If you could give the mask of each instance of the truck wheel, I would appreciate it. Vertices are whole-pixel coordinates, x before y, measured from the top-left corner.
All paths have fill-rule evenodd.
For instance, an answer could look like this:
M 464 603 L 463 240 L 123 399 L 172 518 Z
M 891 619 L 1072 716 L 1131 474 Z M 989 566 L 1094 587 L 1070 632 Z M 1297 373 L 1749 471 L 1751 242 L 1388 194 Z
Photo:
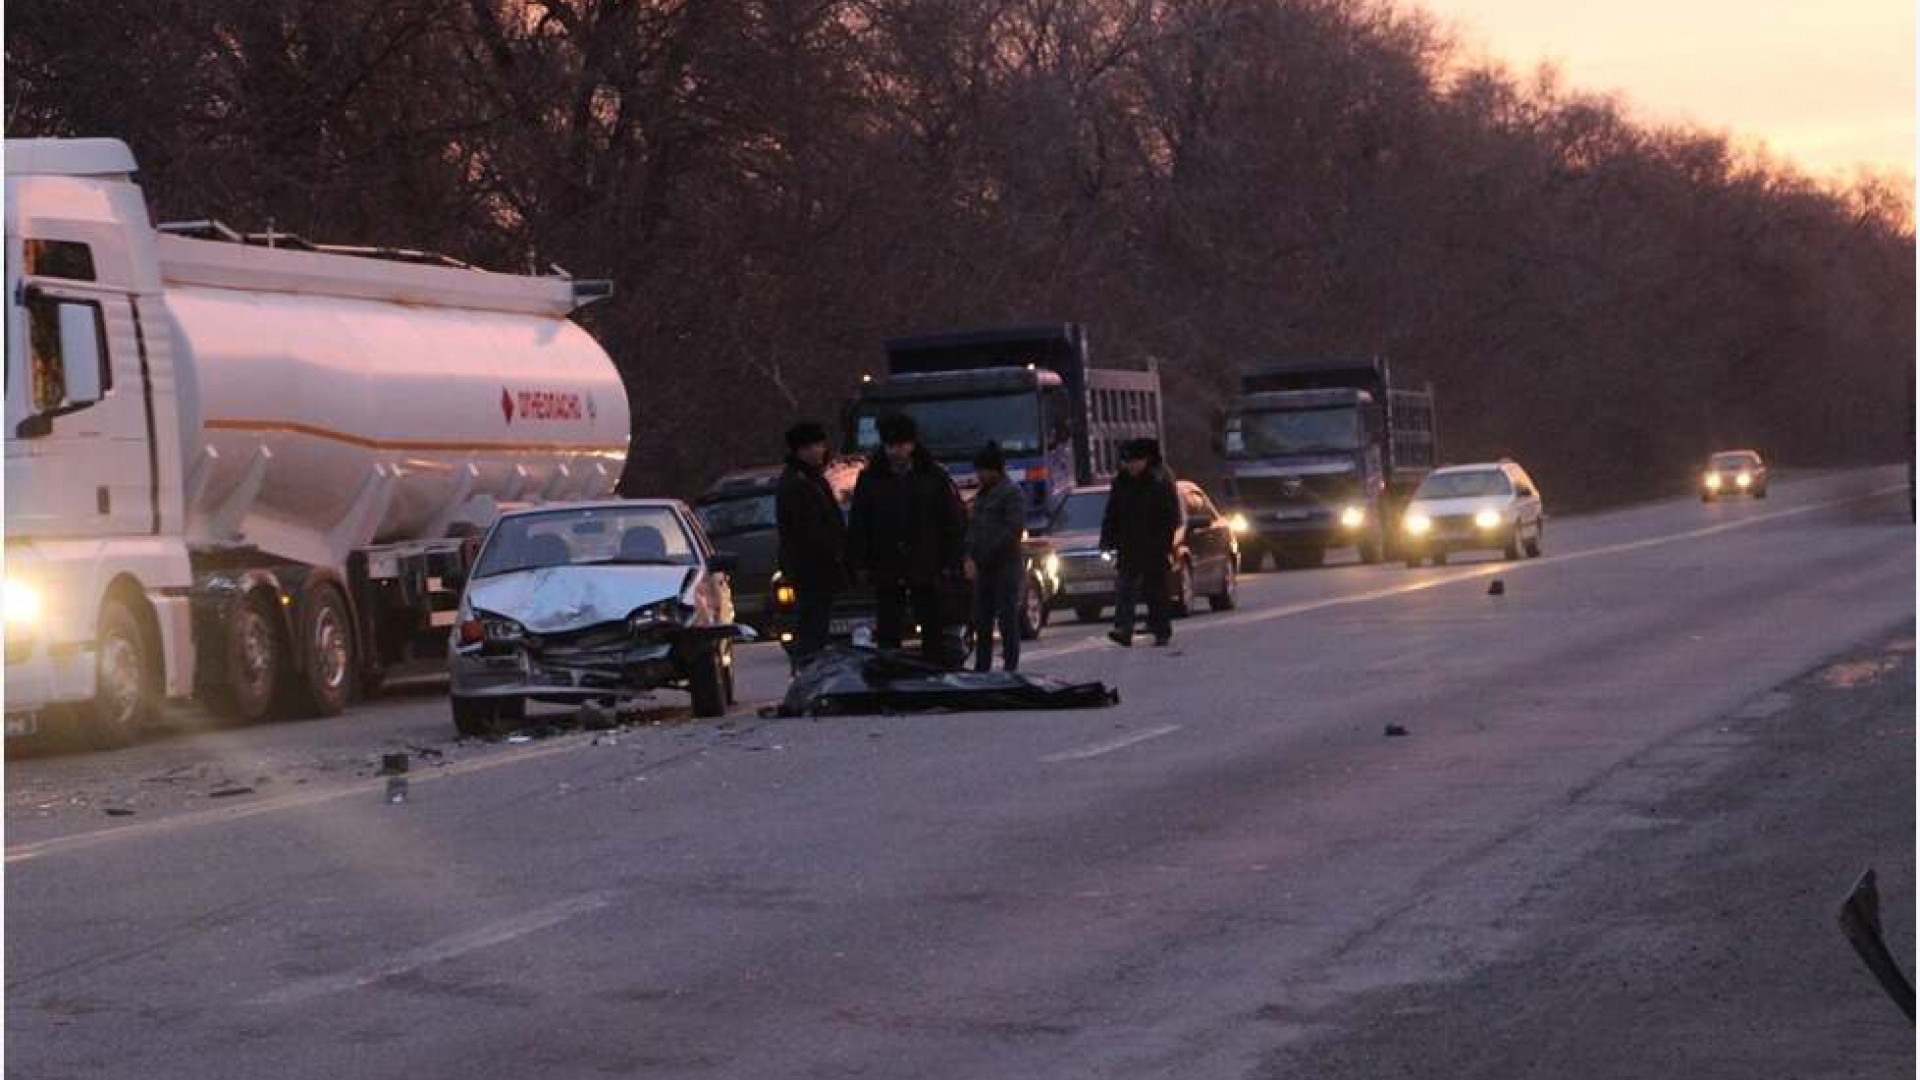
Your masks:
M 270 717 L 280 693 L 284 660 L 279 617 L 269 596 L 257 591 L 236 602 L 224 624 L 224 636 L 219 646 L 225 650 L 221 681 L 205 691 L 208 705 L 224 719 L 248 724 Z
M 724 644 L 716 644 L 695 662 L 689 676 L 689 688 L 694 716 L 698 718 L 717 718 L 725 715 L 728 709 L 727 667 L 723 654 Z
M 1230 559 L 1223 571 L 1221 590 L 1208 596 L 1210 609 L 1214 611 L 1226 611 L 1234 609 L 1237 605 L 1237 569 Z
M 1090 623 L 1099 621 L 1102 617 L 1104 608 L 1098 605 L 1082 604 L 1073 608 L 1077 621 Z
M 99 624 L 96 659 L 96 689 L 94 699 L 82 712 L 82 725 L 87 743 L 95 749 L 116 749 L 130 745 L 157 716 L 161 698 L 159 658 L 138 616 L 122 601 L 109 599 L 103 607 Z
M 522 723 L 525 715 L 525 699 L 517 697 L 466 697 L 452 694 L 449 699 L 453 721 L 459 734 L 466 737 L 483 738 L 496 737 Z
M 328 584 L 312 590 L 305 603 L 298 638 L 301 652 L 298 676 L 292 682 L 299 692 L 294 711 L 301 715 L 323 718 L 338 715 L 353 699 L 360 657 L 356 648 L 348 606 L 338 590 Z
M 1041 594 L 1041 585 L 1030 577 L 1022 590 L 1019 632 L 1022 640 L 1030 641 L 1038 639 L 1047 621 L 1047 610 Z

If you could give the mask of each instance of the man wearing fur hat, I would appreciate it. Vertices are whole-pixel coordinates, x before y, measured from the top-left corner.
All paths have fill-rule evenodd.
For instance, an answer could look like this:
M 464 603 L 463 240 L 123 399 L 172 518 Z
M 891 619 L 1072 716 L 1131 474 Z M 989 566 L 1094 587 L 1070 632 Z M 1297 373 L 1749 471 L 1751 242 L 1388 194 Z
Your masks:
M 1169 574 L 1182 515 L 1174 478 L 1165 465 L 1156 439 L 1142 438 L 1129 443 L 1122 451 L 1122 469 L 1113 479 L 1101 531 L 1101 550 L 1116 553 L 1116 602 L 1115 627 L 1108 637 L 1121 647 L 1132 645 L 1137 601 L 1144 595 L 1147 608 L 1147 627 L 1159 647 L 1168 644 L 1172 635 Z

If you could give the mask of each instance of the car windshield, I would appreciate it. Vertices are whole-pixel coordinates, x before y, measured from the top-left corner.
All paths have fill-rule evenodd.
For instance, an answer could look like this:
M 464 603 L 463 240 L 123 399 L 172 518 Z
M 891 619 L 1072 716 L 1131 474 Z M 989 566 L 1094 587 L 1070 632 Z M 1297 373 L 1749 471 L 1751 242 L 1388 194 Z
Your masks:
M 1421 482 L 1415 493 L 1415 498 L 1431 500 L 1482 497 L 1507 496 L 1513 491 L 1503 471 L 1487 469 L 1470 471 L 1434 473 Z
M 1735 453 L 1715 454 L 1711 461 L 1711 468 L 1718 470 L 1733 470 L 1756 467 L 1759 463 L 1758 456 L 1750 453 Z
M 1101 527 L 1108 499 L 1108 491 L 1078 492 L 1069 495 L 1056 511 L 1049 525 L 1049 533 L 1056 534 L 1093 531 Z
M 980 397 L 898 401 L 867 401 L 858 405 L 855 415 L 855 442 L 864 450 L 879 449 L 878 425 L 880 417 L 898 412 L 914 419 L 920 444 L 937 458 L 952 460 L 968 458 L 990 440 L 997 441 L 1007 456 L 1033 455 L 1042 452 L 1037 393 L 1027 391 Z
M 1251 458 L 1314 452 L 1342 452 L 1357 449 L 1361 444 L 1361 428 L 1358 410 L 1352 407 L 1247 412 L 1239 417 L 1238 428 L 1227 430 L 1225 447 L 1228 458 Z
M 763 494 L 741 497 L 733 497 L 702 504 L 695 511 L 708 533 L 716 537 L 776 527 L 775 496 L 771 491 Z
M 666 507 L 603 507 L 518 515 L 502 519 L 492 531 L 476 563 L 475 579 L 525 570 L 574 565 L 698 565 L 698 555 L 680 517 Z

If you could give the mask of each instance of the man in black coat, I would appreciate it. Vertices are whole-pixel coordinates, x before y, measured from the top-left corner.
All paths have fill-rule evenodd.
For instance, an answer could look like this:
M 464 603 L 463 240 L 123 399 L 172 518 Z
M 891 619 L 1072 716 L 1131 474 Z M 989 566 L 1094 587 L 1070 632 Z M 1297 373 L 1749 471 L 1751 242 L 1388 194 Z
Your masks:
M 822 424 L 801 421 L 786 432 L 788 455 L 776 492 L 776 520 L 779 538 L 779 566 L 783 582 L 796 589 L 797 620 L 794 661 L 803 662 L 827 646 L 834 597 L 848 586 L 846 563 L 846 525 L 839 504 L 823 472 L 828 455 L 828 439 Z
M 1183 520 L 1175 480 L 1161 458 L 1158 442 L 1152 439 L 1138 439 L 1123 448 L 1121 471 L 1114 477 L 1102 525 L 1100 549 L 1116 553 L 1116 624 L 1109 636 L 1117 645 L 1131 646 L 1137 600 L 1144 594 L 1147 607 L 1147 626 L 1157 645 L 1167 645 L 1172 635 L 1169 577 L 1176 539 Z
M 870 576 L 876 597 L 877 643 L 883 649 L 899 649 L 904 639 L 908 608 L 921 628 L 921 652 L 934 663 L 946 664 L 944 587 L 958 578 L 962 571 L 965 512 L 951 477 L 917 442 L 917 431 L 911 417 L 897 414 L 881 418 L 877 427 L 882 445 L 856 483 L 849 520 L 848 551 L 852 567 Z

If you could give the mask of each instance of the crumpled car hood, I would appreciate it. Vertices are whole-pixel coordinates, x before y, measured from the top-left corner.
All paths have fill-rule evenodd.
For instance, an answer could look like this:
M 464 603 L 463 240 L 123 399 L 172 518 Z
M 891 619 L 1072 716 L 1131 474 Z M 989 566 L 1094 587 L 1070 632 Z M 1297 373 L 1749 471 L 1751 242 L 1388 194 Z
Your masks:
M 467 590 L 470 608 L 513 619 L 535 634 L 568 631 L 626 619 L 636 608 L 680 596 L 693 568 L 684 566 L 563 566 L 513 572 L 476 581 Z

